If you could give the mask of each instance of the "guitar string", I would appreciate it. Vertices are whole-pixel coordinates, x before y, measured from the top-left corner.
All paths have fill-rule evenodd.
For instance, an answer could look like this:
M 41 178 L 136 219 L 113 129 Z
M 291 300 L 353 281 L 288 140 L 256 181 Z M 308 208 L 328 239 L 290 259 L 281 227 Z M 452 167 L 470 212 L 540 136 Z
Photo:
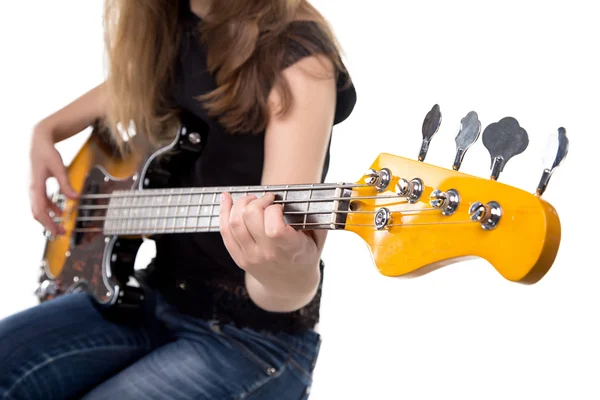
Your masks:
M 340 201 L 349 201 L 367 199 L 398 199 L 397 203 L 406 203 L 406 196 L 395 194 L 397 195 L 364 196 L 348 197 L 330 197 L 311 199 L 274 200 L 272 204 L 289 204 L 310 202 L 313 203 Z M 134 204 L 118 205 L 105 204 L 97 205 L 82 205 L 77 208 L 80 210 L 94 210 L 117 209 L 146 208 L 168 207 L 203 206 L 219 206 L 221 202 L 207 203 L 183 203 L 167 205 L 163 204 L 158 204 L 138 205 Z M 171 195 L 178 195 L 176 192 Z
M 390 204 L 381 204 L 378 206 L 389 206 L 401 204 L 406 204 L 407 200 L 406 197 L 398 195 L 389 195 L 387 196 L 367 196 L 345 197 L 334 197 L 318 199 L 275 201 L 271 204 L 311 203 L 341 201 L 353 201 L 365 199 L 379 199 L 383 198 L 388 199 L 392 198 L 398 200 Z M 130 210 L 139 209 L 163 207 L 167 209 L 171 208 L 195 206 L 220 206 L 220 203 L 185 203 L 168 205 L 110 205 L 90 206 L 83 205 L 77 208 L 78 211 L 83 210 L 102 210 L 121 209 Z M 303 211 L 298 212 L 290 211 L 284 211 L 285 215 L 295 214 L 300 215 L 309 214 L 330 214 L 335 212 L 340 213 L 376 213 L 376 211 L 335 211 L 311 211 L 307 212 Z M 437 210 L 434 208 L 416 209 L 403 210 L 403 212 L 416 212 Z M 95 220 L 112 219 L 121 219 L 136 218 L 125 216 L 115 216 L 115 218 L 99 217 Z M 150 219 L 165 218 L 169 217 L 174 218 L 183 218 L 183 217 L 165 215 L 158 217 L 135 217 Z M 218 215 L 191 215 L 194 217 L 218 217 Z M 54 218 L 54 222 L 62 222 L 63 218 Z M 83 217 L 78 217 L 76 221 L 83 221 Z
M 364 199 L 380 199 L 384 198 L 388 199 L 392 198 L 398 200 L 392 204 L 381 204 L 378 206 L 389 206 L 399 204 L 403 204 L 407 202 L 406 196 L 397 195 L 391 195 L 344 197 L 333 197 L 318 199 L 290 200 L 275 200 L 272 204 L 306 203 L 344 201 L 354 201 Z M 80 206 L 77 210 L 92 209 L 96 210 L 113 209 L 138 209 L 159 207 L 172 208 L 191 206 L 219 206 L 221 203 L 182 203 L 184 204 L 164 205 L 144 205 L 143 207 L 134 205 L 112 205 L 108 204 L 95 206 L 87 205 Z M 98 217 L 76 217 L 75 222 L 105 221 L 110 220 L 122 221 L 135 220 L 159 220 L 171 218 L 175 220 L 188 217 L 187 216 L 165 215 L 156 217 L 140 216 L 116 216 L 110 217 L 105 215 Z M 302 215 L 333 214 L 337 213 L 344 214 L 374 214 L 378 211 L 335 211 L 314 211 L 304 212 L 284 211 L 283 215 Z M 426 208 L 424 209 L 412 209 L 397 211 L 392 211 L 391 214 L 411 214 L 432 211 L 442 211 L 437 208 Z M 210 215 L 193 215 L 192 218 L 216 218 L 220 216 L 212 214 Z M 132 191 L 123 193 L 128 195 L 123 198 L 138 196 L 141 192 Z M 198 194 L 220 193 L 220 191 L 203 191 L 196 193 L 189 193 L 189 195 Z M 173 192 L 168 193 L 161 193 L 160 196 L 171 196 L 174 194 L 181 195 L 181 193 Z M 457 223 L 451 220 L 450 222 L 442 222 L 424 223 L 427 224 Z M 311 224 L 311 223 L 303 224 L 292 223 L 291 226 L 306 226 Z M 239 193 L 250 193 L 251 189 L 245 190 L 239 189 Z M 62 222 L 63 218 L 54 218 L 54 222 Z M 325 190 L 325 187 L 314 187 L 315 190 Z M 313 223 L 319 225 L 331 225 L 331 223 Z M 354 187 L 361 186 L 373 187 L 370 185 L 354 185 Z M 399 226 L 407 226 L 410 224 L 399 224 Z M 365 224 L 362 226 L 373 226 L 370 224 Z M 207 229 L 202 226 L 197 229 Z M 254 191 L 265 191 L 256 189 Z M 327 187 L 327 189 L 332 189 L 332 187 Z M 107 197 L 111 197 L 114 195 L 108 195 Z
M 166 209 L 176 209 L 180 207 L 199 206 L 203 207 L 208 206 L 220 206 L 220 203 L 181 203 L 183 204 L 161 205 L 139 205 L 111 206 L 113 205 L 97 206 L 94 208 L 87 208 L 81 205 L 77 210 L 102 210 L 121 209 L 130 210 L 127 216 L 107 216 L 107 215 L 95 217 L 89 217 L 78 216 L 75 222 L 92 221 L 143 219 L 155 220 L 169 218 L 214 218 L 219 217 L 219 214 L 193 215 L 186 216 L 174 215 L 169 215 L 167 210 L 166 215 L 152 216 L 130 216 L 132 210 L 142 210 L 148 208 L 153 208 L 162 207 Z M 393 198 L 398 200 L 391 203 L 377 204 L 380 207 L 407 204 L 406 198 L 395 195 L 392 196 L 360 196 L 348 198 L 346 197 L 337 197 L 318 199 L 308 199 L 300 201 L 275 201 L 271 204 L 308 203 L 343 201 L 353 201 L 365 199 L 370 199 Z M 284 211 L 283 215 L 307 215 L 330 214 L 338 213 L 341 214 L 376 214 L 378 211 L 344 210 L 335 211 L 333 210 L 325 211 Z M 410 209 L 394 211 L 390 211 L 391 213 L 410 214 L 433 211 L 442 211 L 438 208 L 422 208 L 420 209 Z M 58 223 L 66 219 L 54 217 L 53 221 Z M 519 206 L 519 210 L 527 209 Z
M 108 221 L 146 220 L 158 220 L 174 218 L 177 219 L 200 218 L 218 218 L 221 214 L 201 214 L 197 215 L 192 214 L 188 215 L 181 215 L 137 216 L 96 216 L 76 217 L 75 222 Z M 343 210 L 341 211 L 284 211 L 282 215 L 295 215 L 302 216 L 306 215 L 335 214 L 376 214 L 378 211 L 363 211 L 359 210 L 355 211 L 349 211 Z M 429 211 L 441 211 L 440 209 L 434 208 L 425 208 L 423 209 L 411 209 L 399 211 L 390 211 L 390 215 L 397 214 L 411 214 Z M 62 222 L 66 219 L 60 218 L 54 218 L 53 222 Z M 178 206 L 168 206 L 172 208 Z M 180 206 L 185 208 L 185 205 Z
M 81 199 L 100 199 L 123 198 L 153 196 L 186 195 L 192 195 L 221 193 L 225 192 L 230 193 L 255 193 L 285 191 L 301 191 L 310 190 L 311 186 L 306 184 L 302 185 L 283 185 L 261 186 L 252 186 L 246 189 L 239 187 L 228 188 L 226 187 L 204 188 L 200 187 L 196 188 L 181 188 L 159 189 L 129 190 L 120 190 L 107 194 L 88 194 L 78 197 Z M 374 186 L 367 184 L 344 183 L 340 184 L 318 184 L 311 189 L 318 190 L 348 189 L 365 187 L 374 188 Z
M 479 222 L 480 221 L 464 220 L 458 221 L 434 222 L 403 224 L 390 224 L 385 227 L 406 227 L 417 226 L 440 225 L 466 224 Z M 218 226 L 211 225 L 207 226 L 198 227 L 194 226 L 184 227 L 174 227 L 167 230 L 161 230 L 160 233 L 172 233 L 180 231 L 183 233 L 188 232 L 194 232 L 209 231 L 212 229 L 218 229 Z M 377 228 L 372 224 L 360 224 L 338 223 L 323 223 L 316 222 L 312 223 L 293 223 L 288 225 L 293 226 L 316 226 L 329 226 L 333 225 L 346 227 L 349 226 Z M 114 231 L 121 235 L 132 234 L 146 234 L 157 233 L 156 229 L 146 228 L 142 228 L 140 229 L 114 229 Z M 106 231 L 102 228 L 77 228 L 72 231 L 76 233 L 99 233 Z

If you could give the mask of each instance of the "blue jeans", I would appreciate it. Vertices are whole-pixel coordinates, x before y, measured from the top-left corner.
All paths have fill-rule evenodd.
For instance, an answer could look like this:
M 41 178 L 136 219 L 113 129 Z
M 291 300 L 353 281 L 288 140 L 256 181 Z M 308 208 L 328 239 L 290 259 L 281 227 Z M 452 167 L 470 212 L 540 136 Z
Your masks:
M 87 400 L 106 399 L 281 399 L 307 399 L 320 343 L 320 336 L 314 331 L 300 334 L 268 333 L 205 321 L 178 313 L 158 295 L 151 301 L 142 323 L 135 325 L 118 323 L 106 318 L 96 307 L 88 295 L 79 293 L 66 295 L 21 312 L 0 321 L 0 399 L 61 399 L 82 398 Z

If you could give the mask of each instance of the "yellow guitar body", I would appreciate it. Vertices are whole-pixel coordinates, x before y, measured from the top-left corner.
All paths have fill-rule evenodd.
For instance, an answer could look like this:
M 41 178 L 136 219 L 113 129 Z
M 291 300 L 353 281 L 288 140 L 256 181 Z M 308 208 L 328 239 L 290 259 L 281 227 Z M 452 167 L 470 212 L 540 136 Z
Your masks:
M 84 193 L 84 185 L 92 168 L 99 167 L 109 176 L 118 181 L 126 181 L 133 177 L 140 167 L 142 158 L 128 157 L 123 158 L 117 157 L 114 147 L 109 145 L 105 138 L 95 130 L 78 152 L 67 169 L 68 178 L 74 190 L 79 193 Z M 70 252 L 70 243 L 77 216 L 78 200 L 66 199 L 62 216 L 64 229 L 66 233 L 46 243 L 44 254 L 45 270 L 50 277 L 54 278 L 60 275 Z

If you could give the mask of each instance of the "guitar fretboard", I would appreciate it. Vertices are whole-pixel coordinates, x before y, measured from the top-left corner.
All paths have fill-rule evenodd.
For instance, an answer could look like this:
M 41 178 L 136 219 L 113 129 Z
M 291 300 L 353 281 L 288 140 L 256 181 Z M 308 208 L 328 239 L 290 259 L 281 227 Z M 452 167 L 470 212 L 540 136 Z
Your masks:
M 235 187 L 154 189 L 141 191 L 117 191 L 112 193 L 108 206 L 103 232 L 107 235 L 144 235 L 174 233 L 219 232 L 220 194 L 226 192 L 230 193 L 234 201 L 251 193 L 259 197 L 268 192 L 276 194 L 276 203 L 282 204 L 285 222 L 297 229 L 342 229 L 348 207 L 351 184 L 316 184 L 312 185 L 298 185 Z

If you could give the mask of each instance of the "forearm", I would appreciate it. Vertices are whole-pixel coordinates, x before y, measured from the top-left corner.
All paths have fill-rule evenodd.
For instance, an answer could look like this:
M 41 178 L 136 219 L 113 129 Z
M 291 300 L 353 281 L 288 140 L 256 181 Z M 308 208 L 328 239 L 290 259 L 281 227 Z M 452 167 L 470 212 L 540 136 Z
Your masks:
M 235 207 L 230 195 L 225 196 L 221 204 L 220 229 L 226 246 L 238 266 L 246 272 L 246 284 L 250 297 L 258 307 L 275 312 L 290 312 L 302 308 L 314 298 L 320 282 L 320 258 L 328 230 L 298 231 L 284 220 L 285 202 L 278 205 L 272 192 L 261 196 L 245 196 L 236 200 Z M 294 106 L 283 115 L 278 113 L 280 102 L 278 91 L 272 91 L 269 100 L 273 117 L 269 121 L 265 136 L 263 172 L 260 185 L 302 184 L 321 182 L 335 111 L 336 87 L 331 68 L 327 69 L 323 59 L 316 57 L 304 58 L 287 69 L 285 74 L 294 98 Z M 321 78 L 330 75 L 330 80 Z
M 36 124 L 34 131 L 34 135 L 51 135 L 53 142 L 57 143 L 66 139 L 82 131 L 88 127 L 96 120 L 104 116 L 106 108 L 106 101 L 107 97 L 104 82 L 81 96 L 61 109 L 45 118 Z
M 291 312 L 300 309 L 311 301 L 317 292 L 321 276 L 320 274 L 319 261 L 313 265 L 303 266 L 286 266 L 280 269 L 284 272 L 278 275 L 274 274 L 262 274 L 258 271 L 252 273 L 246 272 L 246 287 L 250 297 L 257 306 L 265 310 L 273 312 Z

